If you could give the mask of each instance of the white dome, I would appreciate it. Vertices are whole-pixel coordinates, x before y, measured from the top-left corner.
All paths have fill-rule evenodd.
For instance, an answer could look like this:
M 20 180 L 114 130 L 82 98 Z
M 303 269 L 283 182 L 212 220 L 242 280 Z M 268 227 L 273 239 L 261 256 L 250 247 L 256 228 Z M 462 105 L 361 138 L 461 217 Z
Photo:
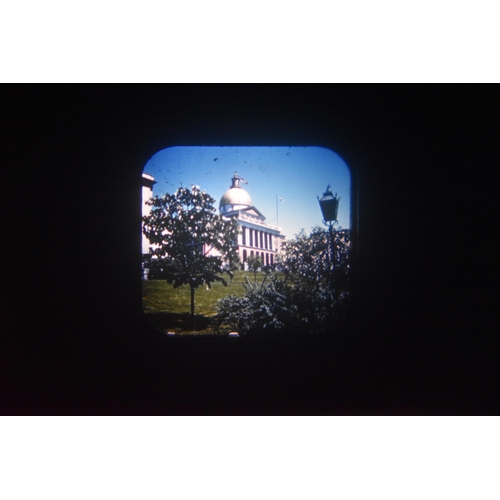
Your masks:
M 252 206 L 252 200 L 247 191 L 240 187 L 240 182 L 246 183 L 248 182 L 243 179 L 235 172 L 235 173 L 232 179 L 232 186 L 225 192 L 220 201 L 219 208 L 220 213 L 222 214 L 240 210 L 248 208 Z
M 222 197 L 220 201 L 219 208 L 230 205 L 240 205 L 248 207 L 252 206 L 252 200 L 248 192 L 241 188 L 234 187 L 227 190 Z

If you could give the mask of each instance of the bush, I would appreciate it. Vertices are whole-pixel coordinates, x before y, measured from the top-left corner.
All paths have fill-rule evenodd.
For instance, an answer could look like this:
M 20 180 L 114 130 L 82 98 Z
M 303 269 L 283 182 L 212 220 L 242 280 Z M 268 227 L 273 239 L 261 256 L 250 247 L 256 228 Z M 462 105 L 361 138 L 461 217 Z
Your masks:
M 285 276 L 285 280 L 281 280 L 268 268 L 263 283 L 251 282 L 245 275 L 245 296 L 230 295 L 218 301 L 217 314 L 219 325 L 228 324 L 241 334 L 278 332 L 283 331 L 290 333 L 326 333 L 334 328 L 345 312 L 348 299 L 349 253 L 350 239 L 348 230 L 335 232 L 335 241 L 332 253 L 328 235 L 322 228 L 315 228 L 308 238 L 302 231 L 295 240 L 285 243 L 278 263 Z
M 295 307 L 288 299 L 287 286 L 284 282 L 273 278 L 267 283 L 252 282 L 245 276 L 244 286 L 246 291 L 245 296 L 239 297 L 233 294 L 220 299 L 217 306 L 217 314 L 219 325 L 228 324 L 240 333 L 259 332 L 266 330 L 280 330 L 286 326 L 288 317 L 293 314 Z
M 219 300 L 217 306 L 217 318 L 219 326 L 226 324 L 241 334 L 274 333 L 278 332 L 295 333 L 322 333 L 328 331 L 335 316 L 335 302 L 334 295 L 330 290 L 310 287 L 303 285 L 291 285 L 273 275 L 269 281 L 261 283 L 252 282 L 246 276 L 244 285 L 246 293 L 242 298 L 232 294 Z

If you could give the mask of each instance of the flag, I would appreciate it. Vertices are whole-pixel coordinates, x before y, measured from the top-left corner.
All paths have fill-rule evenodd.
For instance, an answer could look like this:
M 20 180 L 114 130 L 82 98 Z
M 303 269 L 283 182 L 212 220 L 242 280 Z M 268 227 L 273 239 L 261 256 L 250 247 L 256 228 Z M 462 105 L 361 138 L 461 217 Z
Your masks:
M 284 200 L 282 198 L 278 196 L 278 200 L 283 202 Z

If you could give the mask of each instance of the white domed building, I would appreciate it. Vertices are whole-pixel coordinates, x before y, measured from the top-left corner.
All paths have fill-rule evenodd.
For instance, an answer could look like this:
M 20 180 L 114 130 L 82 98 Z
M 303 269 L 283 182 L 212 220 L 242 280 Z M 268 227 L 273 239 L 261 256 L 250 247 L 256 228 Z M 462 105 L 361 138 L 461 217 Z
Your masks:
M 248 269 L 247 260 L 251 255 L 260 255 L 264 266 L 275 264 L 277 255 L 285 238 L 279 227 L 265 223 L 265 217 L 253 204 L 251 197 L 247 191 L 240 186 L 241 183 L 248 184 L 235 171 L 231 186 L 223 195 L 219 204 L 219 212 L 222 217 L 237 217 L 239 228 L 237 244 L 237 249 L 243 269 Z M 156 182 L 151 174 L 142 173 L 142 216 L 149 215 L 151 208 L 146 202 L 153 196 L 153 187 Z M 143 233 L 142 238 L 142 252 L 144 256 L 149 252 L 150 242 Z M 143 279 L 149 279 L 149 270 L 143 266 Z M 209 250 L 207 254 L 217 254 L 216 250 Z
M 276 254 L 280 251 L 281 243 L 285 238 L 279 227 L 265 223 L 265 216 L 253 205 L 251 197 L 247 191 L 241 187 L 242 183 L 246 184 L 248 183 L 235 172 L 232 181 L 232 185 L 223 195 L 220 201 L 219 207 L 219 211 L 222 216 L 233 217 L 237 218 L 240 229 L 238 236 L 237 249 L 244 269 L 247 269 L 247 261 L 249 256 L 254 255 L 259 255 L 262 259 L 263 265 L 273 265 L 276 261 Z

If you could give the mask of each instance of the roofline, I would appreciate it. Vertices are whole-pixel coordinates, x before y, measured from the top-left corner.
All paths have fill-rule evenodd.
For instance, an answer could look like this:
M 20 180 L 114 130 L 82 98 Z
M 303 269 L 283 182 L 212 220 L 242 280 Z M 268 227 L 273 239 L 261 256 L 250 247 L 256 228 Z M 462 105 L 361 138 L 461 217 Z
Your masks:
M 266 217 L 254 206 L 248 206 L 248 207 L 240 209 L 234 210 L 224 213 L 224 215 L 237 214 L 242 213 L 240 212 L 245 212 L 249 210 L 255 210 L 256 213 L 257 211 L 258 216 L 262 218 L 262 220 L 266 220 Z M 220 209 L 222 207 L 219 207 L 219 211 Z M 222 205 L 225 206 L 227 205 Z
M 157 181 L 155 181 L 153 176 L 144 172 L 142 174 L 142 184 L 143 186 L 152 187 L 153 185 L 157 183 Z

